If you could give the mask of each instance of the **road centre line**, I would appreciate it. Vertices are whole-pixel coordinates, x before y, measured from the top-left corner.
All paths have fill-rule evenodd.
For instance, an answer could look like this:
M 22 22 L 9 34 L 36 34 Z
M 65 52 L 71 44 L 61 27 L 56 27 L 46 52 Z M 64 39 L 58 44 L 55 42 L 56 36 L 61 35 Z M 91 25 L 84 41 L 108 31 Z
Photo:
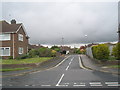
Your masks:
M 69 64 L 66 69 L 67 71 L 69 67 Z
M 57 86 L 61 86 L 59 85 L 62 80 L 64 76 L 64 75 L 63 73 L 57 84 L 55 85 Z

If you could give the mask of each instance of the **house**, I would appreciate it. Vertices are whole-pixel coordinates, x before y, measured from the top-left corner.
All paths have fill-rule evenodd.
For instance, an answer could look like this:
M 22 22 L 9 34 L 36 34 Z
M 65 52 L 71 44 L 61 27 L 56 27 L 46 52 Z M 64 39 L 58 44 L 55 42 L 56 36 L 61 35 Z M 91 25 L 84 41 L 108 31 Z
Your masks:
M 4 20 L 2 21 L 0 21 L 0 26 L 1 24 L 2 28 L 0 28 L 0 44 L 1 42 L 0 49 L 0 56 L 4 59 L 6 59 L 10 57 L 10 56 L 13 57 L 14 60 L 15 58 L 22 54 L 26 54 L 28 51 L 28 40 L 29 38 L 22 23 L 17 24 L 15 19 L 13 19 L 10 24 Z
M 36 49 L 36 50 L 40 48 L 41 48 L 45 47 L 39 44 L 37 44 L 31 45 L 33 44 L 28 44 L 28 51 L 30 51 L 32 49 Z

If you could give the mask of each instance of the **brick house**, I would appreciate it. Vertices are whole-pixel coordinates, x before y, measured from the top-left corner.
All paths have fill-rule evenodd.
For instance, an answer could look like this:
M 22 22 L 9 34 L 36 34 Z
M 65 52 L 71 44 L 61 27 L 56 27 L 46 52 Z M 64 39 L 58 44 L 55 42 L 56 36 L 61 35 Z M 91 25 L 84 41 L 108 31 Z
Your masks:
M 1 24 L 2 28 L 0 28 L 0 44 L 1 42 L 0 47 L 0 56 L 4 59 L 8 58 L 8 57 L 12 56 L 13 58 L 14 59 L 20 55 L 22 54 L 26 54 L 28 51 L 28 40 L 29 38 L 22 23 L 18 24 L 17 25 L 16 20 L 12 19 L 14 20 L 11 20 L 11 24 L 10 24 L 4 20 L 2 21 L 0 21 L 0 26 Z

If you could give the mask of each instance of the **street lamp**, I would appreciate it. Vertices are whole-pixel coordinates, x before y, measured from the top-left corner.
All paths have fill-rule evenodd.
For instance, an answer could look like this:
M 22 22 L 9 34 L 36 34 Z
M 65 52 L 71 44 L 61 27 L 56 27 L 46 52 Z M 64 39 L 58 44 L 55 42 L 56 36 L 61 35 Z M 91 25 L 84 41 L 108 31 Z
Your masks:
M 118 33 L 117 31 L 118 35 L 118 41 L 120 44 L 120 23 L 118 27 Z

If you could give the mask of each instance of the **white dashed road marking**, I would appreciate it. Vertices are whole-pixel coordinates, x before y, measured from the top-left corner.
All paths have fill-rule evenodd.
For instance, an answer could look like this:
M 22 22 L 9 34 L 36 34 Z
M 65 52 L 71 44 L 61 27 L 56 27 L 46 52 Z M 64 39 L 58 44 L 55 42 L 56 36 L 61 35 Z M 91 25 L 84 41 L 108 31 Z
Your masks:
M 52 86 L 50 85 L 40 85 L 43 86 Z
M 67 71 L 69 67 L 69 64 L 66 69 Z

